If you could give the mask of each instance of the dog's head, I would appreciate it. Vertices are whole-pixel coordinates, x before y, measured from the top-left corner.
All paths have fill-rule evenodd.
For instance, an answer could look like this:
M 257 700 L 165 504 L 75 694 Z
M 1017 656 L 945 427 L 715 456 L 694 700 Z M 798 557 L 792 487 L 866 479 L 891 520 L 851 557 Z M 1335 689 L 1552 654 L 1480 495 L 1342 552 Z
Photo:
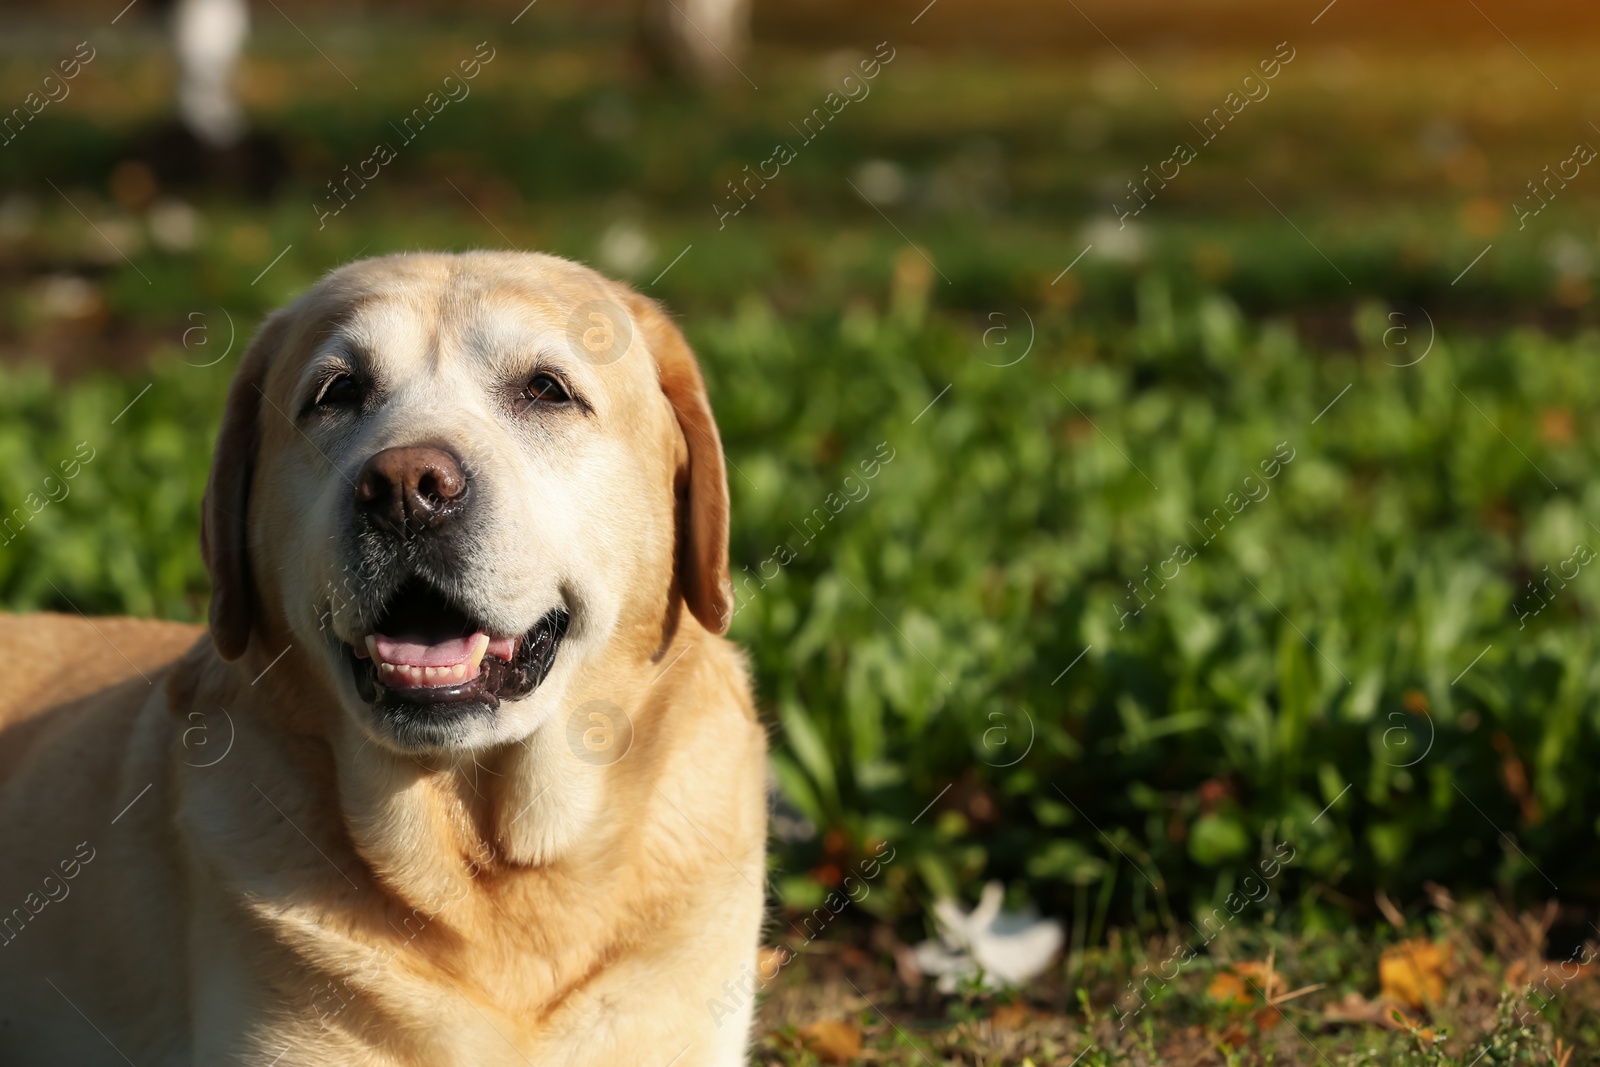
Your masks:
M 671 638 L 683 605 L 702 626 L 720 634 L 731 616 L 727 488 L 720 442 L 697 364 L 678 330 L 651 301 L 574 263 L 532 253 L 389 256 L 342 267 L 268 321 L 250 346 L 232 386 L 206 495 L 201 547 L 213 582 L 209 627 L 219 654 L 235 660 L 262 634 L 287 639 L 303 653 L 321 687 L 374 739 L 398 751 L 421 752 L 484 747 L 523 738 L 552 716 L 573 674 L 587 663 L 649 659 Z

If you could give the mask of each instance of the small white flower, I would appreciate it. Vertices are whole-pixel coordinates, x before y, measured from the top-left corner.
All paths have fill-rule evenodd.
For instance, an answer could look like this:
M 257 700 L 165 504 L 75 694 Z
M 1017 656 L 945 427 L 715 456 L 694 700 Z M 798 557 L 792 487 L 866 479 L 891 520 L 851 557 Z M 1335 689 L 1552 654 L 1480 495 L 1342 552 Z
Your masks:
M 1093 246 L 1099 255 L 1118 262 L 1137 263 L 1144 259 L 1146 248 L 1145 234 L 1140 225 L 1120 216 L 1120 211 L 1117 217 L 1098 216 L 1082 229 L 1081 238 Z M 1125 192 L 1114 194 L 1122 197 L 1125 208 L 1138 207 L 1139 201 Z
M 153 241 L 164 250 L 171 252 L 186 252 L 194 249 L 204 232 L 204 220 L 196 209 L 184 201 L 172 197 L 157 201 L 151 208 L 147 220 Z
M 624 217 L 611 224 L 600 238 L 599 257 L 604 266 L 618 273 L 631 276 L 637 274 L 650 264 L 656 253 L 656 247 L 638 224 Z
M 960 980 L 976 977 L 981 971 L 985 987 L 1022 986 L 1043 972 L 1061 947 L 1064 935 L 1059 921 L 1038 919 L 1034 912 L 1002 913 L 1001 908 L 1004 892 L 1001 882 L 991 881 L 986 885 L 976 908 L 969 914 L 951 899 L 937 901 L 932 909 L 940 941 L 925 941 L 914 948 L 914 962 L 923 975 L 938 976 L 938 990 L 952 993 Z

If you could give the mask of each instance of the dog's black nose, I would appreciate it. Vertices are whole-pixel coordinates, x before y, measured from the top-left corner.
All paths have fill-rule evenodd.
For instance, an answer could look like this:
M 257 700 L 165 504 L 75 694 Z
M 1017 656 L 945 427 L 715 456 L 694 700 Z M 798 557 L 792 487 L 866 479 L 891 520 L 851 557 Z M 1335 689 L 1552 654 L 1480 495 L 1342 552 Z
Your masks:
M 373 455 L 363 466 L 355 482 L 355 507 L 377 525 L 399 532 L 408 529 L 413 532 L 436 527 L 459 511 L 467 490 L 468 480 L 457 458 L 441 448 L 429 446 L 410 446 L 385 449 Z

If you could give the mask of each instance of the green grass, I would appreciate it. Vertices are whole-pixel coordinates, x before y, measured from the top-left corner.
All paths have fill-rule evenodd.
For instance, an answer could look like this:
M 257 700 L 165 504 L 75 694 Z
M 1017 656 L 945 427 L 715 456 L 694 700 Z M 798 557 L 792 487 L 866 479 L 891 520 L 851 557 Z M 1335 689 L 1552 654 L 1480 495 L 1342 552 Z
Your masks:
M 1113 936 L 1107 946 L 1073 956 L 1023 995 L 986 994 L 970 986 L 947 998 L 908 986 L 856 948 L 807 952 L 764 987 L 759 1062 L 770 1067 L 810 1067 L 831 1061 L 818 1024 L 851 1027 L 860 1034 L 864 1060 L 904 1067 L 926 1063 L 991 1067 L 1072 1063 L 1094 1067 L 1195 1067 L 1200 1064 L 1252 1067 L 1329 1064 L 1343 1067 L 1472 1067 L 1484 1063 L 1525 1067 L 1585 1067 L 1600 1061 L 1600 989 L 1573 965 L 1540 961 L 1538 947 L 1553 915 L 1517 918 L 1484 902 L 1440 901 L 1441 908 L 1427 924 L 1413 924 L 1408 934 L 1444 949 L 1449 961 L 1423 1007 L 1383 997 L 1404 995 L 1380 980 L 1380 958 L 1398 951 L 1401 935 L 1388 927 L 1371 936 L 1325 930 L 1308 933 L 1271 905 L 1248 921 L 1225 927 L 1189 963 L 1169 968 L 1183 936 L 1158 936 L 1146 941 Z M 1567 960 L 1593 959 L 1589 954 L 1562 953 Z M 1395 1006 L 1404 1017 L 1385 1024 Z

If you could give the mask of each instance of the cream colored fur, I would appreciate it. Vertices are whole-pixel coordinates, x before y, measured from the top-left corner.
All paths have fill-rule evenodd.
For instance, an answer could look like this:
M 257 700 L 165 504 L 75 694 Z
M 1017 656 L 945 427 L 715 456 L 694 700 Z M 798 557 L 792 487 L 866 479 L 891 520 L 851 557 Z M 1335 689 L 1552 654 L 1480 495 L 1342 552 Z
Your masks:
M 744 1062 L 751 1012 L 717 1012 L 724 984 L 753 968 L 764 904 L 765 746 L 740 653 L 717 635 L 728 620 L 726 477 L 697 368 L 676 329 L 653 304 L 575 264 L 540 255 L 393 256 L 342 267 L 266 325 L 237 373 L 209 490 L 205 552 L 217 587 L 210 632 L 176 624 L 54 615 L 0 618 L 0 656 L 29 664 L 28 680 L 0 690 L 0 1064 L 447 1065 L 726 1067 Z M 500 632 L 520 632 L 561 602 L 573 620 L 548 679 L 442 750 L 411 752 L 384 733 L 357 696 L 335 643 L 360 641 L 363 621 L 337 592 L 346 564 L 339 535 L 356 470 L 379 448 L 442 441 L 460 455 L 479 490 L 472 547 L 460 561 L 460 597 Z M 381 406 L 342 428 L 299 419 L 308 381 L 342 346 L 358 348 L 383 384 Z M 591 414 L 541 420 L 508 410 L 505 391 L 538 360 L 561 369 L 593 407 Z M 633 723 L 632 747 L 616 762 L 579 757 L 570 739 L 575 712 L 594 699 L 612 703 Z M 592 301 L 620 310 L 632 340 L 620 358 L 589 358 L 573 341 L 573 311 Z

